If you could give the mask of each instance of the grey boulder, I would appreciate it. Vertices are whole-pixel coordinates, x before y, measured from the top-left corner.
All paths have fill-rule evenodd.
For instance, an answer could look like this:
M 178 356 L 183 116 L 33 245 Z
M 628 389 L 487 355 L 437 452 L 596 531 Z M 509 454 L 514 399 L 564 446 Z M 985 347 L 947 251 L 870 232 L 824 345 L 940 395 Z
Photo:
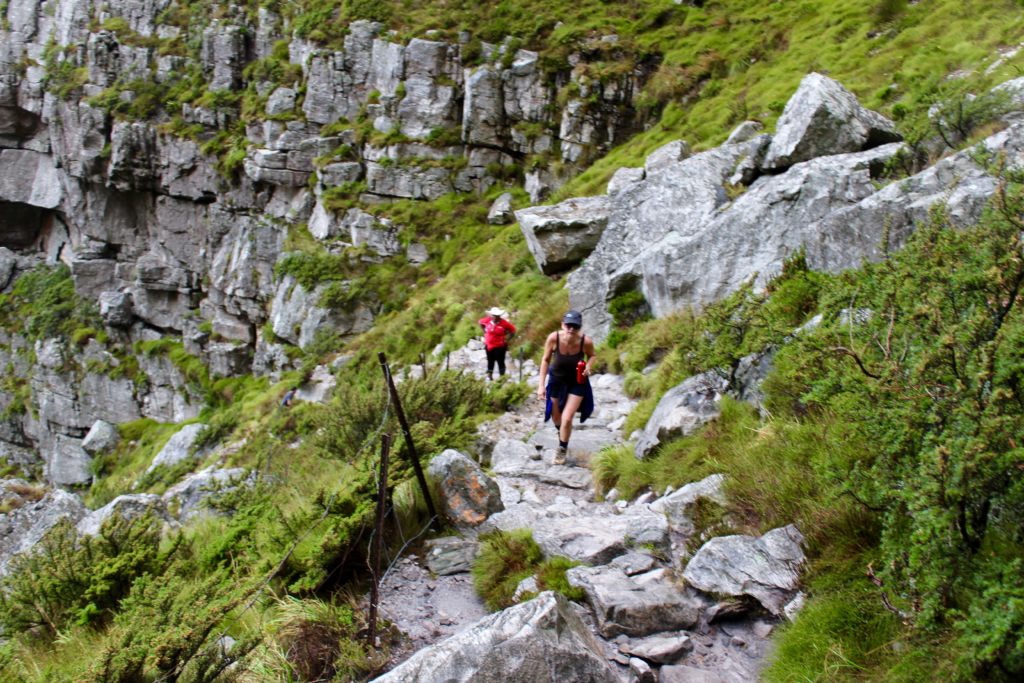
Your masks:
M 212 466 L 190 475 L 167 490 L 162 497 L 168 512 L 182 522 L 188 521 L 201 513 L 207 500 L 218 492 L 231 490 L 241 485 L 250 484 L 252 480 L 248 471 L 243 468 L 217 469 Z
M 689 378 L 670 390 L 662 397 L 637 441 L 635 451 L 636 457 L 643 460 L 654 448 L 668 440 L 688 435 L 705 424 L 717 418 L 720 414 L 719 405 L 722 397 L 728 385 L 727 381 L 714 371 L 710 371 Z
M 674 580 L 669 570 L 662 568 L 634 576 L 628 576 L 619 568 L 611 566 L 576 567 L 567 571 L 566 576 L 570 584 L 583 589 L 596 615 L 601 634 L 609 638 L 622 634 L 633 636 L 643 636 L 668 630 L 688 629 L 697 625 L 703 603 L 700 598 L 685 591 Z
M 438 485 L 442 497 L 441 504 L 445 514 L 451 522 L 459 526 L 477 527 L 491 515 L 504 509 L 497 483 L 485 474 L 479 466 L 466 455 L 453 449 L 448 449 L 431 460 L 428 469 L 428 474 Z
M 837 82 L 818 73 L 811 73 L 803 78 L 797 91 L 787 104 L 777 124 L 775 133 L 763 164 L 764 169 L 783 169 L 802 161 L 829 155 L 856 152 L 900 140 L 894 124 L 884 117 L 861 106 L 854 95 Z
M 774 615 L 782 615 L 787 604 L 791 602 L 799 591 L 799 570 L 805 559 L 802 547 L 804 539 L 795 526 L 790 525 L 769 531 L 760 538 L 738 535 L 713 538 L 701 547 L 687 565 L 683 575 L 690 585 L 704 592 L 737 597 L 746 595 L 754 598 Z
M 77 496 L 59 489 L 49 491 L 40 501 L 22 506 L 5 515 L 0 515 L 0 578 L 8 573 L 11 562 L 16 556 L 31 550 L 53 526 L 63 520 L 74 524 L 86 514 L 87 510 Z
M 193 423 L 184 426 L 172 436 L 156 456 L 147 470 L 149 472 L 160 466 L 171 467 L 181 462 L 194 457 L 192 449 L 199 435 L 206 426 L 200 423 Z
M 375 680 L 379 683 L 418 683 L 424 681 L 445 681 L 453 683 L 488 683 L 494 681 L 505 683 L 563 683 L 567 681 L 587 681 L 591 683 L 620 683 L 619 675 L 605 659 L 600 646 L 566 599 L 555 592 L 546 592 L 534 599 L 489 616 L 439 644 L 419 651 L 404 663 Z
M 469 572 L 477 554 L 478 543 L 473 539 L 455 536 L 428 540 L 425 544 L 425 563 L 428 569 L 434 574 L 442 576 Z
M 725 478 L 723 474 L 713 474 L 700 481 L 690 483 L 650 504 L 650 510 L 657 513 L 664 514 L 673 530 L 688 536 L 695 531 L 692 519 L 692 512 L 700 500 L 708 500 L 722 506 L 726 504 L 725 494 L 723 489 Z
M 95 455 L 109 450 L 116 446 L 120 439 L 120 435 L 116 427 L 112 424 L 103 420 L 97 420 L 92 426 L 82 442 L 82 448 L 91 455 Z
M 512 197 L 511 193 L 502 193 L 494 202 L 490 208 L 487 218 L 487 222 L 492 225 L 504 225 L 512 223 L 514 219 L 514 214 L 512 210 Z
M 105 506 L 89 513 L 79 521 L 76 527 L 79 534 L 83 535 L 94 536 L 100 533 L 103 523 L 116 514 L 127 520 L 136 519 L 152 511 L 157 517 L 166 520 L 166 511 L 164 502 L 160 496 L 153 494 L 128 494 L 119 496 Z
M 606 196 L 569 199 L 557 205 L 532 207 L 514 212 L 528 246 L 542 272 L 549 275 L 565 271 L 576 265 L 589 255 L 597 245 L 608 223 L 609 211 L 609 202 Z

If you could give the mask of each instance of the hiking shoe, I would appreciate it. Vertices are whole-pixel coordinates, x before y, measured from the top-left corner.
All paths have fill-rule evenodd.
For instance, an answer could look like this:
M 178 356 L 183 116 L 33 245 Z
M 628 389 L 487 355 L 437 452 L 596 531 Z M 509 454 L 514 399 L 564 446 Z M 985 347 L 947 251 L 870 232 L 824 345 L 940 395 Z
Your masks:
M 555 452 L 552 462 L 553 465 L 564 465 L 566 461 L 567 449 L 559 447 Z

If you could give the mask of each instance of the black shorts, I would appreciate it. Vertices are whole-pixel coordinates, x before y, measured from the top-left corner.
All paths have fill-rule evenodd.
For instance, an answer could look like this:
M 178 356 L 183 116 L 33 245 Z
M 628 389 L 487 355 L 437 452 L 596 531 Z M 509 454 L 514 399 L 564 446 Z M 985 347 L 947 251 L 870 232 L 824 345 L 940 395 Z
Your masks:
M 567 395 L 574 395 L 582 397 L 585 395 L 584 385 L 576 382 L 574 376 L 569 382 L 551 375 L 549 385 L 549 392 L 552 399 L 557 398 L 561 403 Z

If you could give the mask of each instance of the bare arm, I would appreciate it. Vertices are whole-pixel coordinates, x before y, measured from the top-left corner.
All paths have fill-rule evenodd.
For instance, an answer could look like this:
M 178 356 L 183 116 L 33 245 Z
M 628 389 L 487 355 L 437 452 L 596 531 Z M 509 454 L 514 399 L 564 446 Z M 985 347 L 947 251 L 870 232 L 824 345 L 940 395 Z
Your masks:
M 540 367 L 538 388 L 537 393 L 538 398 L 542 400 L 546 398 L 546 380 L 549 362 L 553 351 L 555 347 L 556 335 L 559 333 L 553 332 L 546 340 Z
M 592 339 L 589 336 L 585 338 L 583 349 L 587 360 L 584 372 L 585 376 L 591 376 L 591 368 L 594 361 L 595 349 Z

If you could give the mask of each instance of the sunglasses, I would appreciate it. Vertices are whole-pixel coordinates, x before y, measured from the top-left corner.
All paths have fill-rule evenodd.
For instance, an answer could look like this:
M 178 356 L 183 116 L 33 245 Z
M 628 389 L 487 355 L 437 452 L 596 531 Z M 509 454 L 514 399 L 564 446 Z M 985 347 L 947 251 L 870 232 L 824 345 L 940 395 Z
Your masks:
M 575 330 L 579 330 L 581 326 L 577 324 L 568 323 L 564 323 L 567 328 Z

